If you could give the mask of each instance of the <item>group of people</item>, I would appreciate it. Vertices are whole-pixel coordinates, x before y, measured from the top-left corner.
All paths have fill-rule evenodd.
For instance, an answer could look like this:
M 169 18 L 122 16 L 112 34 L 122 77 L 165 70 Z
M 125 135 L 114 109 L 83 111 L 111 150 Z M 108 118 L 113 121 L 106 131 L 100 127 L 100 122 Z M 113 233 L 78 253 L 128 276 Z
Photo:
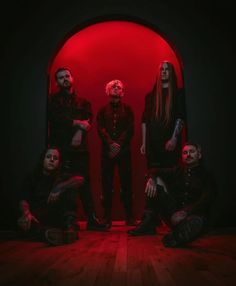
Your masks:
M 120 80 L 112 80 L 106 86 L 106 92 L 109 97 L 109 102 L 99 110 L 96 117 L 98 134 L 102 143 L 101 166 L 102 188 L 102 204 L 104 211 L 104 217 L 102 222 L 97 219 L 90 186 L 89 169 L 89 153 L 87 141 L 87 133 L 91 127 L 93 116 L 90 102 L 76 95 L 73 84 L 74 80 L 71 71 L 67 68 L 59 68 L 55 73 L 55 78 L 59 91 L 50 96 L 48 107 L 48 121 L 49 125 L 48 146 L 43 154 L 39 165 L 26 181 L 22 189 L 19 205 L 20 214 L 18 221 L 19 228 L 25 232 L 35 234 L 53 245 L 75 242 L 78 238 L 79 225 L 77 221 L 77 198 L 80 197 L 85 212 L 87 216 L 87 230 L 103 231 L 110 229 L 112 222 L 111 214 L 112 209 L 113 180 L 115 167 L 118 167 L 121 189 L 121 199 L 123 203 L 126 216 L 126 225 L 135 227 L 127 231 L 130 236 L 135 236 L 155 234 L 158 223 L 162 219 L 172 231 L 163 237 L 164 246 L 173 247 L 184 244 L 193 240 L 203 231 L 206 225 L 210 206 L 215 192 L 215 187 L 211 177 L 202 165 L 201 161 L 202 154 L 200 146 L 192 142 L 182 143 L 182 135 L 186 120 L 184 97 L 181 90 L 177 88 L 176 74 L 172 63 L 164 60 L 160 65 L 158 75 L 152 91 L 145 97 L 145 105 L 142 120 L 142 144 L 140 150 L 142 154 L 146 155 L 147 163 L 147 178 L 145 192 L 146 199 L 144 213 L 138 225 L 133 216 L 131 159 L 130 143 L 134 133 L 134 114 L 131 107 L 123 102 L 124 86 Z

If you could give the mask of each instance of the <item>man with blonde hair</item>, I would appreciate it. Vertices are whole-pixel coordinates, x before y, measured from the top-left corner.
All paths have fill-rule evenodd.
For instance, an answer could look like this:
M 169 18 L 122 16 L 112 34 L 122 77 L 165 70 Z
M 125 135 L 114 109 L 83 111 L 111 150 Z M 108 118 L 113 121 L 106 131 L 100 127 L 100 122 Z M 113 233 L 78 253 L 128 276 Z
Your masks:
M 97 115 L 97 123 L 98 133 L 102 142 L 102 158 L 101 162 L 102 176 L 102 201 L 104 209 L 104 217 L 108 227 L 111 227 L 112 222 L 111 219 L 113 182 L 115 168 L 117 165 L 121 183 L 121 199 L 123 203 L 126 214 L 126 225 L 134 225 L 132 207 L 131 162 L 131 157 L 130 144 L 134 131 L 134 116 L 131 107 L 121 101 L 124 95 L 124 84 L 119 80 L 113 80 L 106 84 L 106 93 L 109 97 L 109 103 L 100 109 Z

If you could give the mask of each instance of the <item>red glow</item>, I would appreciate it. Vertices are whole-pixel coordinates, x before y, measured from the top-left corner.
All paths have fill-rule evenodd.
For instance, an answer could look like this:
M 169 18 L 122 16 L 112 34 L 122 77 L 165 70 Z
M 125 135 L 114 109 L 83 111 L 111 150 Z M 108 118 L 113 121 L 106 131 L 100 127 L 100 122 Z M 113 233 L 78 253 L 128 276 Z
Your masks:
M 140 213 L 143 205 L 143 189 L 145 169 L 145 160 L 140 154 L 139 149 L 141 142 L 141 129 L 140 125 L 141 115 L 144 105 L 144 100 L 145 96 L 151 89 L 154 83 L 159 63 L 163 60 L 168 60 L 173 63 L 177 74 L 178 86 L 182 87 L 181 67 L 175 53 L 168 43 L 159 35 L 150 29 L 135 23 L 124 21 L 109 21 L 96 24 L 88 27 L 78 32 L 68 39 L 55 57 L 52 63 L 49 71 L 50 81 L 50 93 L 56 91 L 56 85 L 54 79 L 54 73 L 57 68 L 63 66 L 67 67 L 71 70 L 75 80 L 75 86 L 79 95 L 88 99 L 92 104 L 94 116 L 102 105 L 106 104 L 108 100 L 104 90 L 107 82 L 113 79 L 119 79 L 124 83 L 125 89 L 124 101 L 132 106 L 135 114 L 135 135 L 132 144 L 133 165 L 135 202 L 136 213 Z M 92 186 L 97 207 L 99 208 L 100 182 L 100 142 L 96 130 L 95 121 L 89 137 L 91 154 L 91 172 Z M 120 219 L 123 213 L 122 209 L 116 211 L 114 218 Z

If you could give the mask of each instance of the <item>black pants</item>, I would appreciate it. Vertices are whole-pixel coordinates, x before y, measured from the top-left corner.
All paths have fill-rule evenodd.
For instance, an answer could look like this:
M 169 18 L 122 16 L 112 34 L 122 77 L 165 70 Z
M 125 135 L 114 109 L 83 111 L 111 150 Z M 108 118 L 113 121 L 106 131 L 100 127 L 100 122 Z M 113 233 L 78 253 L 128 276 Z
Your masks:
M 131 155 L 130 151 L 128 151 L 118 155 L 118 156 L 112 159 L 108 157 L 107 153 L 103 152 L 101 164 L 102 176 L 103 201 L 104 212 L 105 210 L 105 216 L 110 216 L 111 214 L 112 204 L 113 182 L 114 177 L 115 167 L 118 167 L 119 177 L 120 177 L 121 193 L 121 199 L 123 203 L 127 218 L 132 216 L 132 183 L 131 160 Z
M 59 196 L 58 200 L 52 203 L 42 202 L 40 204 L 34 203 L 30 203 L 32 212 L 35 217 L 39 220 L 40 224 L 38 227 L 64 227 L 68 217 L 73 217 L 76 221 L 77 215 L 77 206 L 78 188 L 74 187 L 66 190 Z
M 157 186 L 157 196 L 153 198 L 151 198 L 147 197 L 146 200 L 145 211 L 151 213 L 152 213 L 153 218 L 154 217 L 159 215 L 172 230 L 178 229 L 181 225 L 181 229 L 187 227 L 188 229 L 188 224 L 193 220 L 197 220 L 201 221 L 202 225 L 203 226 L 199 229 L 199 233 L 204 229 L 206 222 L 206 218 L 204 215 L 200 214 L 189 214 L 182 220 L 180 220 L 179 224 L 173 224 L 173 216 L 177 214 L 178 211 L 184 210 L 184 208 L 179 206 L 179 205 L 175 199 L 170 193 L 166 192 L 162 186 Z M 191 236 L 191 232 L 189 235 Z M 194 235 L 196 235 L 195 232 Z
M 93 199 L 90 186 L 89 164 L 89 153 L 86 151 L 77 151 L 76 149 L 70 148 L 72 149 L 64 149 L 62 153 L 62 157 L 63 171 L 73 175 L 79 175 L 84 177 L 84 183 L 80 188 L 80 192 L 79 190 L 80 197 L 84 211 L 88 217 L 94 216 L 95 212 L 95 211 Z

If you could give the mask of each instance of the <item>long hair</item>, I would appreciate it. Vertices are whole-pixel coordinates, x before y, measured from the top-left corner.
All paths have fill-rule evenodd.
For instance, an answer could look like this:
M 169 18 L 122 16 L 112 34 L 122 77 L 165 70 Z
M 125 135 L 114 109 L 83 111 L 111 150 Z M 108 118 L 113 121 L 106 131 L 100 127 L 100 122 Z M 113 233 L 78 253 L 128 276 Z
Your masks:
M 59 154 L 59 168 L 53 172 L 53 176 L 54 175 L 56 176 L 60 171 L 61 167 L 61 163 L 62 159 L 61 158 L 61 154 L 60 149 L 56 146 L 50 146 L 46 147 L 40 155 L 38 163 L 35 168 L 34 170 L 34 174 L 37 176 L 41 175 L 43 172 L 43 167 L 44 161 L 46 154 L 48 151 L 48 150 L 52 149 L 54 150 L 58 150 Z
M 155 118 L 159 120 L 163 120 L 163 121 L 166 126 L 170 122 L 171 118 L 171 114 L 173 105 L 173 97 L 175 92 L 177 88 L 177 82 L 176 75 L 173 64 L 167 61 L 163 61 L 159 66 L 159 68 L 157 78 L 152 91 L 155 101 Z M 165 62 L 166 63 L 168 67 L 169 71 L 169 84 L 167 88 L 167 93 L 165 97 L 163 96 L 163 92 L 161 74 L 161 70 L 162 66 Z

